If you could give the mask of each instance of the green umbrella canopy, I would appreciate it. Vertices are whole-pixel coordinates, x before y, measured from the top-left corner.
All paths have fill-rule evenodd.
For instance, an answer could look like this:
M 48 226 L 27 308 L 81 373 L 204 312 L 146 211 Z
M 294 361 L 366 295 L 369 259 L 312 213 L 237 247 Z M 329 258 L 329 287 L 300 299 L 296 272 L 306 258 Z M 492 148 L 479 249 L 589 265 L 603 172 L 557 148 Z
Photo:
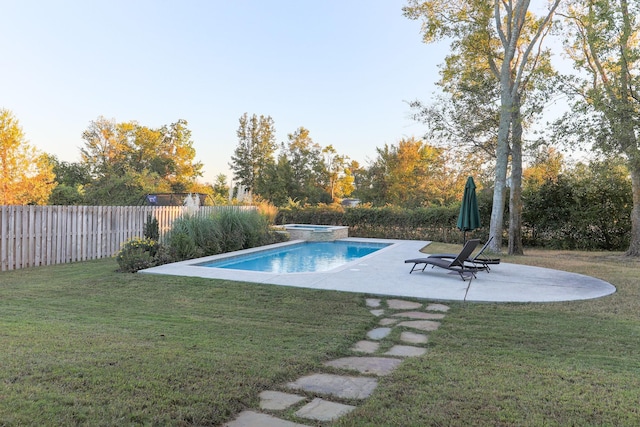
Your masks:
M 480 219 L 476 195 L 476 187 L 472 177 L 468 177 L 465 188 L 462 202 L 457 223 L 457 228 L 464 232 L 473 230 L 480 227 Z

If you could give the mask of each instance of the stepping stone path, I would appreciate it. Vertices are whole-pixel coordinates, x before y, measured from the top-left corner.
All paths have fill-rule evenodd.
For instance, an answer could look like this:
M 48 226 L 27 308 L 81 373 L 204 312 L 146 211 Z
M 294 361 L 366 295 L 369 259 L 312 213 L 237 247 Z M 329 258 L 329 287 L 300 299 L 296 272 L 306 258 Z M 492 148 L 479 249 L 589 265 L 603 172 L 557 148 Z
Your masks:
M 284 385 L 279 389 L 260 392 L 260 408 L 242 411 L 232 422 L 224 424 L 224 427 L 303 427 L 316 424 L 317 422 L 328 423 L 355 410 L 356 406 L 344 404 L 345 398 L 351 403 L 368 398 L 374 391 L 378 383 L 378 377 L 390 374 L 407 358 L 423 356 L 427 351 L 428 336 L 424 332 L 436 331 L 449 308 L 442 304 L 427 304 L 397 299 L 381 299 L 367 298 L 366 303 L 373 316 L 380 317 L 379 326 L 367 332 L 365 340 L 358 341 L 351 349 L 354 355 L 325 362 L 326 371 L 305 376 Z M 394 328 L 402 328 L 398 343 L 393 342 L 389 346 Z M 289 421 L 278 417 L 286 416 L 296 421 Z

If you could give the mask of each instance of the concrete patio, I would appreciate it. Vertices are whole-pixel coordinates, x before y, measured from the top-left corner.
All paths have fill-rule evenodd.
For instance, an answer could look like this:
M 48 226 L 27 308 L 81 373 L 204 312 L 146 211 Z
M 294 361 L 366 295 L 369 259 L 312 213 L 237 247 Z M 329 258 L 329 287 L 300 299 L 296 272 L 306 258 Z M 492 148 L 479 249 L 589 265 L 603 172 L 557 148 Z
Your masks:
M 205 267 L 195 265 L 201 262 L 230 256 L 226 254 L 159 266 L 141 271 L 146 274 L 160 274 L 220 279 L 298 287 L 362 293 L 374 295 L 421 298 L 433 300 L 449 300 L 487 302 L 547 302 L 580 300 L 598 298 L 614 293 L 616 288 L 605 281 L 588 276 L 556 270 L 506 263 L 493 266 L 490 272 L 478 272 L 476 280 L 462 281 L 459 275 L 443 269 L 427 267 L 424 272 L 409 273 L 412 264 L 404 264 L 405 260 L 428 255 L 418 251 L 430 242 L 378 239 L 348 238 L 352 241 L 387 242 L 391 245 L 356 261 L 327 272 L 278 274 Z M 254 252 L 265 248 L 255 248 L 233 253 L 237 254 Z M 287 243 L 270 246 L 276 247 Z

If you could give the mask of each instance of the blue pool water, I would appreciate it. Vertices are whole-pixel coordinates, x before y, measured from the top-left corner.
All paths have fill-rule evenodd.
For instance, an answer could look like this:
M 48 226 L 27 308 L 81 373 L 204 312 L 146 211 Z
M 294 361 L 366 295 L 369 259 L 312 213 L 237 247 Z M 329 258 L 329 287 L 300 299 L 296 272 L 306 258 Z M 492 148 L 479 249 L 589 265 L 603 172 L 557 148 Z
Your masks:
M 200 266 L 253 271 L 281 273 L 318 272 L 330 270 L 365 256 L 387 246 L 387 243 L 371 243 L 334 241 L 332 242 L 304 242 L 279 248 L 198 264 Z

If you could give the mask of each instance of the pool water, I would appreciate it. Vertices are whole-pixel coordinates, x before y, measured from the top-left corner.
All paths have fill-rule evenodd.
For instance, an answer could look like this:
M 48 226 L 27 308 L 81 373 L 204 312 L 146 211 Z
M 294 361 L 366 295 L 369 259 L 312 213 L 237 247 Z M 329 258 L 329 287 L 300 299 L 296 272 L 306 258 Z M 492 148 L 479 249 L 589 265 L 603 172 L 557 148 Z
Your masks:
M 280 273 L 320 272 L 327 271 L 363 257 L 383 248 L 389 245 L 384 243 L 371 243 L 336 241 L 330 242 L 304 242 L 279 248 L 198 264 L 200 266 L 241 270 Z

